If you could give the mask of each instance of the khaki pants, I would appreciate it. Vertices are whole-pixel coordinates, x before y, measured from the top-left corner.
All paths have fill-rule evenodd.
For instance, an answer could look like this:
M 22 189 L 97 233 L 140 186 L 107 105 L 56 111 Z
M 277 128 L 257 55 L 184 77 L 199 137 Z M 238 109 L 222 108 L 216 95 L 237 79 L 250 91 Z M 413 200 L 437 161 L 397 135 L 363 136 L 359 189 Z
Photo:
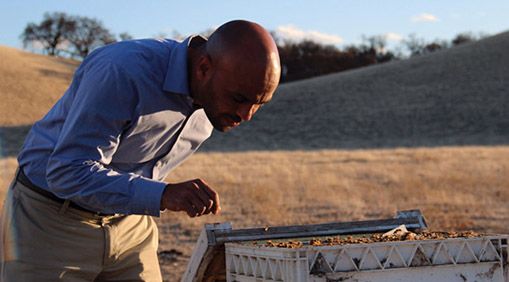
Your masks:
M 118 215 L 108 216 L 100 216 L 68 207 L 38 194 L 15 180 L 9 189 L 4 205 L 0 230 L 0 282 L 45 281 L 162 281 L 157 256 L 158 230 L 152 217 L 137 215 L 122 216 Z

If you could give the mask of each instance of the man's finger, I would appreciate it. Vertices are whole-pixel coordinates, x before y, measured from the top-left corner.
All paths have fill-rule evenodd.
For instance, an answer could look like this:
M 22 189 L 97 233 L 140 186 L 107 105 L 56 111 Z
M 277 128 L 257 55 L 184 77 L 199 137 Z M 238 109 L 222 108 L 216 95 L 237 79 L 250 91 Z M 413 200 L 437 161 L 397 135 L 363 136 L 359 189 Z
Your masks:
M 211 199 L 207 192 L 196 183 L 192 183 L 196 185 L 196 189 L 193 189 L 193 193 L 196 195 L 194 196 L 198 198 L 201 200 L 202 204 L 205 208 L 204 214 L 209 214 L 211 211 L 212 206 L 213 208 L 213 199 Z
M 193 208 L 194 213 L 196 216 L 200 216 L 203 215 L 206 210 L 206 208 L 198 197 L 194 196 L 194 192 L 190 198 L 188 198 L 188 199 L 191 204 Z
M 218 214 L 219 213 L 221 209 L 220 206 L 219 197 L 218 193 L 202 180 L 201 179 L 197 179 L 196 181 L 201 188 L 209 195 L 210 199 L 212 199 L 213 202 L 212 211 L 214 214 Z
M 194 217 L 196 216 L 196 212 L 195 209 L 190 201 L 185 201 L 187 202 L 183 203 L 183 209 L 187 214 L 190 217 Z

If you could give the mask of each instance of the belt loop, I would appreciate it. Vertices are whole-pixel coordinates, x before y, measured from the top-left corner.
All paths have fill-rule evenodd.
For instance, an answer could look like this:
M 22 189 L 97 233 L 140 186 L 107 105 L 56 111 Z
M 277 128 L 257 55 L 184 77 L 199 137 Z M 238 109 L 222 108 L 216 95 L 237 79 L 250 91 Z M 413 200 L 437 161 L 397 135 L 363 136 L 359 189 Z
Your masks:
M 59 211 L 59 215 L 60 214 L 66 213 L 64 212 L 68 209 L 70 202 L 70 200 L 68 199 L 66 199 L 62 205 Z

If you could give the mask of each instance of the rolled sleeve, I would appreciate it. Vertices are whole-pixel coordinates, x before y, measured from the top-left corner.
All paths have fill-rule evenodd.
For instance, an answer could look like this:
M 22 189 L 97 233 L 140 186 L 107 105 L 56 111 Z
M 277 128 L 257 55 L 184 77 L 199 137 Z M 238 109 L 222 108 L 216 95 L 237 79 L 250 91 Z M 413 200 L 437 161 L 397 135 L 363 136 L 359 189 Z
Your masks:
M 128 127 L 135 116 L 138 98 L 136 87 L 122 68 L 115 63 L 104 61 L 92 64 L 83 68 L 78 87 L 67 117 L 62 128 L 61 134 L 49 159 L 46 172 L 46 178 L 50 191 L 61 198 L 68 199 L 85 208 L 99 212 L 129 214 L 148 214 L 158 216 L 161 198 L 166 183 L 156 181 L 133 174 L 116 171 L 108 167 L 119 144 L 122 133 Z

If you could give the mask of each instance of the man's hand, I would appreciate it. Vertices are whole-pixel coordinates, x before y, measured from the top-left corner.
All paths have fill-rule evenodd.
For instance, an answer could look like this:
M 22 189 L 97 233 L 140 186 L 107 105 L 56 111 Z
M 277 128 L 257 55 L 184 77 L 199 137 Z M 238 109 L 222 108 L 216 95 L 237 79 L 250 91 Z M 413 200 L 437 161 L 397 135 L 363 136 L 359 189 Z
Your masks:
M 221 210 L 219 202 L 219 197 L 216 191 L 209 186 L 201 179 L 196 179 L 180 183 L 167 184 L 161 200 L 161 210 L 167 209 L 173 211 L 184 211 L 191 217 L 199 216 L 211 213 L 218 214 Z

